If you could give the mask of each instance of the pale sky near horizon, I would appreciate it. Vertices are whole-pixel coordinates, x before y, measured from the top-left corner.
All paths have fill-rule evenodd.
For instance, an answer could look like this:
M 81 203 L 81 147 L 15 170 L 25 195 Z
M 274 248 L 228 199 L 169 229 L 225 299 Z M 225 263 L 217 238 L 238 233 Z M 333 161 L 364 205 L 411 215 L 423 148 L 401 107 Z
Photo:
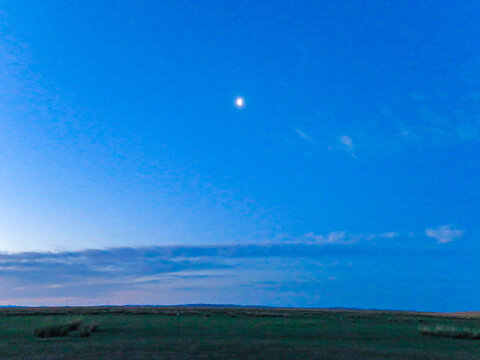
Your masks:
M 9 291 L 0 292 L 0 304 L 127 303 L 236 303 L 285 306 L 342 306 L 423 310 L 470 310 L 480 303 L 480 291 L 471 287 L 478 279 L 480 196 L 480 35 L 478 2 L 405 1 L 400 3 L 377 1 L 280 1 L 18 1 L 0 4 L 0 279 Z

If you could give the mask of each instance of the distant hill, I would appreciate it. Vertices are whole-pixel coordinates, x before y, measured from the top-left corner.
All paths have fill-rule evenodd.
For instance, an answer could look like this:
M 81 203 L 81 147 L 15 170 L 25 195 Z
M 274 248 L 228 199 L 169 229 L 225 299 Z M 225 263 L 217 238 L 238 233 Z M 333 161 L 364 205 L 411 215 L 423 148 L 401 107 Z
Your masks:
M 181 307 L 204 308 L 274 308 L 269 306 L 253 305 L 247 305 L 225 304 L 205 304 L 201 303 L 199 304 L 188 304 L 166 305 L 124 305 L 122 306 L 129 307 L 137 307 L 141 306 L 146 307 Z

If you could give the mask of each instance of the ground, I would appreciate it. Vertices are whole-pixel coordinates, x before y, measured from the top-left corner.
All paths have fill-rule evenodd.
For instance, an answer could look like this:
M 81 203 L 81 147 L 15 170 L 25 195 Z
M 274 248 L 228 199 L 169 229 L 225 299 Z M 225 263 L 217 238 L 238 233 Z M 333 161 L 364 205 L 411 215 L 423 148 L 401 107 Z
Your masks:
M 89 359 L 93 360 L 110 359 L 140 360 L 165 359 L 340 359 L 348 360 L 372 359 L 480 359 L 480 340 L 453 339 L 422 336 L 418 331 L 419 324 L 447 324 L 480 328 L 480 320 L 467 314 L 461 317 L 445 314 L 441 316 L 423 313 L 298 309 L 191 308 L 123 307 L 47 308 L 27 309 L 13 308 L 0 310 L 0 359 L 58 360 Z M 80 316 L 84 322 L 99 324 L 99 330 L 86 339 L 73 335 L 67 337 L 41 339 L 34 336 L 34 330 L 47 322 L 61 322 Z

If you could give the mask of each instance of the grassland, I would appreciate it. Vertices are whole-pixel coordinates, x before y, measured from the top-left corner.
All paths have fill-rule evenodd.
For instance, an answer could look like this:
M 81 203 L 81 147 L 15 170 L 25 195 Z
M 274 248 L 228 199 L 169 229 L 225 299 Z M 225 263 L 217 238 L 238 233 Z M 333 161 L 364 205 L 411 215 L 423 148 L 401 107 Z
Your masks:
M 0 309 L 0 359 L 56 360 L 61 359 L 126 359 L 130 360 L 151 359 L 338 359 L 346 360 L 370 359 L 480 359 L 480 340 L 438 337 L 422 335 L 418 326 L 446 326 L 462 328 L 480 328 L 480 319 L 470 318 L 441 317 L 430 314 L 395 312 L 276 309 L 171 308 L 129 307 L 91 307 L 87 308 L 52 308 Z M 98 331 L 87 337 L 69 335 L 64 337 L 40 338 L 34 336 L 35 329 L 45 323 L 66 322 L 73 317 L 87 323 L 99 324 Z

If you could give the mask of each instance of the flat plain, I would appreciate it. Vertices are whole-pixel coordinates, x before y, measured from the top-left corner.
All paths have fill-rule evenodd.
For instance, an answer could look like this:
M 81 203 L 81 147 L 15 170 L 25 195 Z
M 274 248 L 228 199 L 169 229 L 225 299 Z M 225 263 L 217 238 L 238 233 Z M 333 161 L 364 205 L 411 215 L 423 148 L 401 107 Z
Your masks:
M 458 314 L 438 314 L 403 312 L 303 309 L 247 308 L 140 307 L 66 307 L 62 308 L 0 308 L 0 359 L 59 360 L 87 359 L 91 360 L 114 359 L 142 360 L 161 359 L 338 359 L 346 360 L 379 359 L 480 359 L 480 340 L 446 338 L 421 335 L 417 329 L 422 325 L 441 325 L 476 328 L 480 328 L 480 320 L 474 313 Z M 99 325 L 99 330 L 84 338 L 74 334 L 63 337 L 39 338 L 34 336 L 34 330 L 46 323 L 59 323 L 69 321 L 74 318 Z

